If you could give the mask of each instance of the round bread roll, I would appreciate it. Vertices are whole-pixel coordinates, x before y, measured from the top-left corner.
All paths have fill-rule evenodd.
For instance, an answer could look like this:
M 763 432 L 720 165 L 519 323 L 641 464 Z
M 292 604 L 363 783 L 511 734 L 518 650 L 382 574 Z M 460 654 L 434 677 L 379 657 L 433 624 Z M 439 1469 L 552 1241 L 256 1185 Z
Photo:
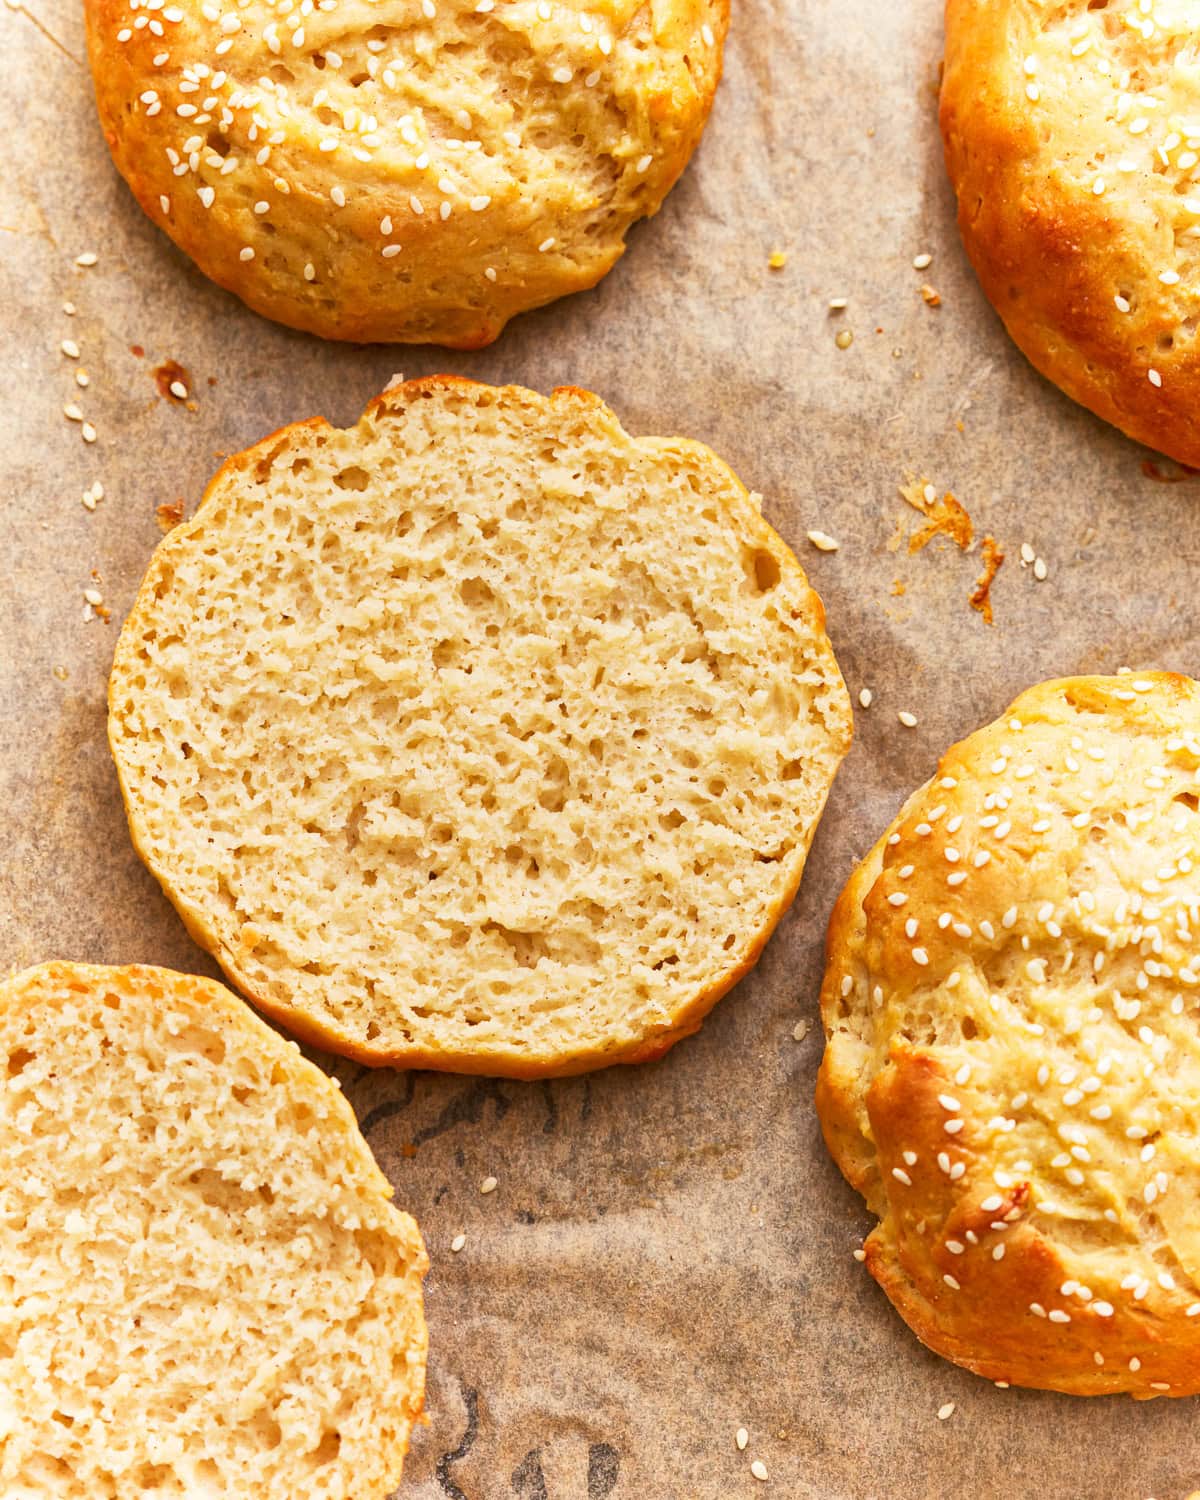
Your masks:
M 660 1057 L 751 967 L 797 888 L 811 837 L 851 731 L 849 704 L 814 595 L 797 563 L 727 467 L 690 441 L 630 438 L 596 396 L 569 388 L 551 396 L 438 377 L 389 390 L 347 431 L 315 420 L 288 428 L 225 464 L 195 517 L 161 544 L 119 641 L 110 687 L 110 734 L 136 846 L 196 936 L 252 1000 L 302 1037 L 369 1062 L 534 1078 Z
M 818 1107 L 829 1149 L 880 1221 L 865 1243 L 867 1266 L 917 1335 L 937 1352 L 993 1380 L 1078 1394 L 1190 1395 L 1200 1390 L 1200 687 L 1187 677 L 1152 674 L 1049 682 L 1023 693 L 1001 719 L 952 748 L 848 882 L 831 919 L 822 1006 L 828 1043 L 818 1083 Z
M 720 73 L 729 0 L 377 0 L 122 0 L 86 0 L 89 51 L 101 122 L 115 162 L 144 210 L 211 278 L 267 317 L 328 338 L 477 347 L 493 341 L 511 316 L 598 282 L 621 255 L 630 224 L 657 211 L 700 139 Z
M 383 1500 L 399 1482 L 410 1431 L 422 1408 L 426 1353 L 421 1282 L 428 1265 L 417 1226 L 390 1205 L 391 1188 L 373 1161 L 349 1107 L 331 1081 L 223 987 L 207 980 L 147 967 L 107 968 L 55 962 L 0 983 L 0 1132 L 5 1168 L 0 1183 L 0 1492 L 9 1500 L 132 1500 L 143 1496 L 272 1500 Z
M 941 113 L 948 168 L 958 199 L 961 234 L 984 289 L 1027 358 L 1066 393 L 1138 440 L 1191 465 L 1200 465 L 1200 346 L 1196 335 L 1200 281 L 1200 107 L 1193 56 L 1197 17 L 1194 5 L 1177 0 L 1043 3 L 1030 0 L 947 0 L 947 43 Z

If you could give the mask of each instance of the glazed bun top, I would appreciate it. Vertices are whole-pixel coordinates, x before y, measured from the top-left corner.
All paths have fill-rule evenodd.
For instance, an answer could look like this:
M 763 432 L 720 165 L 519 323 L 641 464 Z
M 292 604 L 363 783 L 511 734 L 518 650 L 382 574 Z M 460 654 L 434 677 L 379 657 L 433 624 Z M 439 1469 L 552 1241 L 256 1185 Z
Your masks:
M 621 254 L 630 223 L 657 210 L 699 140 L 719 77 L 728 0 L 392 0 L 87 0 L 88 39 L 100 115 L 114 159 L 145 210 L 208 275 L 268 317 L 330 338 L 480 346 L 494 339 L 511 315 L 598 282 Z
M 1200 7 L 1195 0 L 1114 0 L 1104 5 L 1072 0 L 1052 5 L 1025 0 L 949 0 L 942 116 L 948 166 L 959 200 L 960 228 L 981 282 L 1019 346 L 1040 370 L 1076 399 L 1132 436 L 1190 464 L 1200 463 L 1200 349 L 1197 342 L 1200 265 Z

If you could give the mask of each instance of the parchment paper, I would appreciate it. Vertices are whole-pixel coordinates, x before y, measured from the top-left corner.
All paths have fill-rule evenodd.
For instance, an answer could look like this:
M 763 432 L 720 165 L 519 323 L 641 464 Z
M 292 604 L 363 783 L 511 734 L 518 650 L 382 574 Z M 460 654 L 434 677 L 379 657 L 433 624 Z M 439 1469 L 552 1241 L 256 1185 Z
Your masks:
M 203 279 L 143 217 L 109 163 L 94 115 L 77 0 L 9 0 L 0 13 L 5 169 L 0 180 L 0 441 L 0 968 L 60 957 L 103 962 L 149 961 L 214 974 L 131 851 L 104 736 L 104 684 L 117 629 L 160 533 L 154 509 L 182 498 L 189 512 L 222 454 L 313 412 L 347 424 L 392 375 L 448 370 L 539 387 L 578 382 L 604 395 L 633 432 L 689 435 L 709 442 L 765 500 L 765 513 L 798 550 L 827 606 L 831 635 L 851 688 L 875 693 L 834 791 L 798 899 L 754 973 L 662 1064 L 535 1086 L 336 1067 L 401 1204 L 417 1214 L 431 1249 L 429 1426 L 417 1432 L 403 1491 L 412 1500 L 714 1500 L 772 1493 L 809 1500 L 985 1500 L 1036 1495 L 1054 1500 L 1177 1500 L 1200 1483 L 1195 1402 L 1084 1400 L 994 1388 L 923 1351 L 851 1255 L 871 1221 L 823 1151 L 811 1101 L 821 1042 L 816 1006 L 824 922 L 844 877 L 943 749 L 1041 677 L 1130 666 L 1196 670 L 1191 587 L 1200 555 L 1200 482 L 1158 483 L 1141 472 L 1147 455 L 1060 396 L 1022 362 L 979 293 L 958 246 L 934 122 L 941 30 L 940 0 L 737 0 L 724 80 L 702 150 L 658 217 L 634 231 L 626 258 L 600 288 L 519 320 L 493 348 L 475 355 L 331 346 L 263 322 Z M 1009 555 L 993 590 L 994 628 L 966 604 L 982 561 L 941 539 L 912 557 L 903 541 L 921 522 L 896 493 L 909 474 L 951 489 Z M 192 372 L 195 411 L 161 399 L 151 369 L 171 357 Z M 86 587 L 99 589 L 114 619 L 83 620 Z M 94 446 L 61 413 L 71 400 L 96 424 Z M 804 540 L 810 527 L 833 534 L 841 550 L 822 555 Z M 1044 583 L 1018 561 L 1022 541 L 1048 564 Z M 97 478 L 107 493 L 91 514 L 79 496 Z

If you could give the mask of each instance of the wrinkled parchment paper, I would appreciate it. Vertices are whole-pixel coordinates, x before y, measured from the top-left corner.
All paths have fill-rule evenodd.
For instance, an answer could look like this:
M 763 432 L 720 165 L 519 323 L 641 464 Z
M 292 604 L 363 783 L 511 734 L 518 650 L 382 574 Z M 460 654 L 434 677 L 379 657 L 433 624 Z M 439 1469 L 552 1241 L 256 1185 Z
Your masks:
M 870 1220 L 824 1154 L 810 1098 L 821 1045 L 816 1003 L 824 923 L 842 880 L 943 748 L 1041 677 L 1129 666 L 1195 669 L 1192 586 L 1200 556 L 1200 480 L 1166 484 L 1142 473 L 1147 455 L 1046 386 L 1015 352 L 975 286 L 958 246 L 935 127 L 940 0 L 738 0 L 717 108 L 698 156 L 657 219 L 634 230 L 626 258 L 599 289 L 521 319 L 482 354 L 334 347 L 266 323 L 203 279 L 140 214 L 109 163 L 93 112 L 78 0 L 10 0 L 0 11 L 0 97 L 8 143 L 0 186 L 0 850 L 0 967 L 59 957 L 114 963 L 145 961 L 214 974 L 132 852 L 105 741 L 104 684 L 117 629 L 160 534 L 156 506 L 196 502 L 220 455 L 314 412 L 347 424 L 392 375 L 449 371 L 539 387 L 575 382 L 602 393 L 634 433 L 686 434 L 709 442 L 764 499 L 765 513 L 799 552 L 827 606 L 830 632 L 852 691 L 874 691 L 822 824 L 799 898 L 752 975 L 663 1063 L 537 1086 L 335 1067 L 402 1204 L 417 1215 L 429 1242 L 430 1425 L 417 1432 L 402 1494 L 413 1500 L 719 1500 L 772 1493 L 807 1500 L 1178 1499 L 1200 1483 L 1195 1402 L 1084 1400 L 994 1388 L 923 1351 L 852 1256 Z M 970 554 L 941 538 L 911 556 L 906 541 L 922 520 L 896 493 L 910 475 L 956 493 L 977 528 Z M 991 629 L 968 605 L 986 532 L 1005 549 Z M 195 410 L 160 397 L 152 369 L 171 358 L 191 372 Z M 61 408 L 75 400 L 96 428 L 90 446 Z M 84 619 L 84 589 L 97 589 L 113 619 Z M 816 527 L 838 539 L 840 551 L 821 554 L 805 538 Z M 1044 582 L 1019 560 L 1022 542 L 1047 564 Z M 106 495 L 90 513 L 79 497 L 97 479 Z

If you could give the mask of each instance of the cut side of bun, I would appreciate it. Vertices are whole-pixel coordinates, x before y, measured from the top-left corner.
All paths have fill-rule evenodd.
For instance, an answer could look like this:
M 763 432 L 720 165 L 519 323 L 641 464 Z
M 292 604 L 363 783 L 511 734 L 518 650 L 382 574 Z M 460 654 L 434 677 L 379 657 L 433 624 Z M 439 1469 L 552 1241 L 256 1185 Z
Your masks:
M 319 419 L 289 427 L 227 463 L 194 518 L 160 545 L 119 643 L 110 686 L 110 733 L 135 843 L 198 939 L 253 1001 L 302 1036 L 367 1061 L 529 1077 L 661 1056 L 751 967 L 798 886 L 809 843 L 851 731 L 850 709 L 817 600 L 797 562 L 726 465 L 695 442 L 631 438 L 597 397 L 573 389 L 536 393 L 442 378 L 402 384 L 372 403 L 356 427 L 337 431 Z
M 428 1264 L 416 1224 L 389 1204 L 391 1193 L 337 1087 L 220 984 L 149 967 L 104 968 L 55 962 L 0 983 L 0 1132 L 5 1168 L 0 1184 L 0 1489 L 7 1500 L 128 1500 L 148 1496 L 209 1500 L 384 1500 L 399 1482 L 410 1431 L 422 1407 L 426 1353 L 421 1281 Z

